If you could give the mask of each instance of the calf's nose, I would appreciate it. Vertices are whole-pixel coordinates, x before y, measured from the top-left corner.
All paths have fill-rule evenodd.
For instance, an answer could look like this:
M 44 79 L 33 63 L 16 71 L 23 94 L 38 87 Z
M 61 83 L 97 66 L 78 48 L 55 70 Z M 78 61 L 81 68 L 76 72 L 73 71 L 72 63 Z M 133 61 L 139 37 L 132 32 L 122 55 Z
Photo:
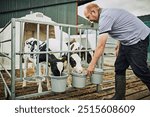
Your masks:
M 83 72 L 83 68 L 81 68 L 77 70 L 78 73 L 82 73 Z

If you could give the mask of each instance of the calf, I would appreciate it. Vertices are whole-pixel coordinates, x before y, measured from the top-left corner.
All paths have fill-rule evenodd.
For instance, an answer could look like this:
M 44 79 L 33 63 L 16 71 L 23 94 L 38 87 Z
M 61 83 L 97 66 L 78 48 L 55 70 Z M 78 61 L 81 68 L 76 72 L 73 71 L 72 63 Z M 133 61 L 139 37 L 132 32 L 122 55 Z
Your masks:
M 70 46 L 70 47 L 72 51 L 79 50 L 86 50 L 85 46 L 84 48 L 83 46 L 84 45 L 82 45 L 78 42 L 75 41 L 71 43 Z M 93 55 L 93 51 L 87 51 L 87 63 L 89 64 L 91 62 Z M 86 52 L 81 52 L 81 58 L 82 60 L 86 60 Z M 90 48 L 87 49 L 90 50 Z M 80 53 L 78 52 L 77 52 L 78 54 Z
M 70 60 L 70 65 L 74 71 L 79 72 L 77 73 L 82 73 L 83 69 L 81 63 L 81 58 L 78 54 L 74 53 L 70 53 L 69 62 Z M 66 43 L 64 42 L 62 42 L 62 48 L 60 48 L 60 40 L 50 38 L 48 41 L 49 45 L 49 48 L 53 51 L 62 51 L 60 50 L 64 51 L 68 51 L 68 47 Z M 67 52 L 63 52 L 61 55 L 63 58 L 63 60 L 68 60 L 68 55 L 67 57 L 68 53 Z M 60 53 L 55 54 L 56 57 L 59 57 L 60 55 Z
M 83 68 L 81 62 L 81 57 L 76 53 L 70 53 L 69 60 L 70 72 L 74 71 L 78 73 L 82 73 L 83 72 Z M 52 51 L 60 51 L 60 50 L 64 51 L 68 51 L 68 45 L 64 42 L 62 42 L 62 48 L 60 48 L 60 40 L 54 39 L 53 40 L 52 38 L 48 40 L 49 46 Z M 61 54 L 61 56 L 62 56 L 64 60 L 68 61 L 68 53 L 64 52 Z M 71 80 L 72 78 L 70 74 L 67 80 L 68 87 L 72 87 L 71 82 Z M 60 55 L 60 53 L 58 53 L 54 55 L 57 55 L 58 58 Z M 65 70 L 67 70 L 67 67 L 65 67 Z
M 48 54 L 48 61 L 50 64 L 51 72 L 56 76 L 60 76 L 63 71 L 64 67 L 63 69 L 63 61 L 64 60 L 58 59 L 52 54 Z M 31 38 L 25 41 L 24 52 L 36 52 L 38 47 L 37 44 L 37 42 L 38 40 L 34 38 Z M 35 67 L 37 63 L 37 54 L 24 54 L 24 56 L 23 57 L 25 62 L 24 77 L 26 77 L 27 63 L 28 60 L 32 62 L 34 66 Z M 39 66 L 43 65 L 41 64 L 44 63 L 46 62 L 46 54 L 39 54 Z M 46 51 L 46 43 L 39 40 L 39 52 Z M 41 80 L 38 81 L 39 86 L 38 88 L 38 92 L 42 92 Z M 50 90 L 50 86 L 48 78 L 47 79 L 47 86 L 48 90 Z M 26 86 L 26 82 L 27 81 L 23 80 L 23 87 Z M 42 75 L 41 70 L 40 68 L 39 74 L 40 76 Z M 50 49 L 49 50 L 50 52 Z

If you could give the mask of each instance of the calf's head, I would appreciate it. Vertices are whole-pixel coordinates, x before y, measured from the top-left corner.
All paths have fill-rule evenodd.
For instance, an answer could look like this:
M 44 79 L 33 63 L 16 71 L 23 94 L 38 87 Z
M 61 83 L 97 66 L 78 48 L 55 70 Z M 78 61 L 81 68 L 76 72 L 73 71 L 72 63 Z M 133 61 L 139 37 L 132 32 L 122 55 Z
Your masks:
M 64 63 L 63 65 L 64 60 L 60 58 L 61 59 L 56 58 L 53 54 L 49 54 L 48 59 L 49 62 L 51 67 L 51 70 L 54 76 L 61 76 L 64 69 Z
M 74 53 L 76 54 L 72 54 L 70 57 L 70 64 L 74 71 L 76 71 L 78 73 L 82 73 L 83 72 L 83 68 L 81 64 L 81 59 L 78 54 Z
M 74 42 L 72 43 L 71 43 L 70 47 L 72 51 L 79 50 L 86 50 L 86 48 L 82 46 L 79 42 Z M 87 51 L 87 63 L 90 63 L 92 59 L 93 53 L 92 51 Z M 86 52 L 81 52 L 81 60 L 85 60 L 86 58 Z M 80 55 L 78 51 L 77 53 Z M 90 48 L 87 49 L 90 50 Z
M 37 49 L 37 39 L 31 38 L 25 41 L 24 52 L 35 52 Z M 34 58 L 36 58 L 36 54 L 30 54 L 30 58 L 36 59 Z

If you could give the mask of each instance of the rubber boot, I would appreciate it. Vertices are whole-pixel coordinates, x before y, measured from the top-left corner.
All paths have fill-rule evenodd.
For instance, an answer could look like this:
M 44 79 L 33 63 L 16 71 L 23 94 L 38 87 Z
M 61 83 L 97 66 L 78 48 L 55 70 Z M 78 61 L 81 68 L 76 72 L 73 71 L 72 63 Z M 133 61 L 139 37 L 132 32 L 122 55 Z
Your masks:
M 126 84 L 126 80 L 125 76 L 117 75 L 115 77 L 115 94 L 112 98 L 108 99 L 104 99 L 107 100 L 125 100 Z
M 125 99 L 126 85 L 126 80 L 125 76 L 117 75 L 115 77 L 115 95 L 110 99 L 113 100 L 124 100 Z

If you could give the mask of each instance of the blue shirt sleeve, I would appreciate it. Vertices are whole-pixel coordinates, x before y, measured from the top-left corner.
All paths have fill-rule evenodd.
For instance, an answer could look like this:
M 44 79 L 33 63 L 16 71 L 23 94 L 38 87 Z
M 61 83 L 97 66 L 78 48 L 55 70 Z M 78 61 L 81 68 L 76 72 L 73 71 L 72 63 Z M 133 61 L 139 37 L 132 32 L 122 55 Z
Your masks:
M 114 23 L 114 19 L 109 16 L 102 16 L 104 17 L 100 17 L 99 22 L 99 34 L 106 33 L 107 33 L 112 30 L 112 27 Z

